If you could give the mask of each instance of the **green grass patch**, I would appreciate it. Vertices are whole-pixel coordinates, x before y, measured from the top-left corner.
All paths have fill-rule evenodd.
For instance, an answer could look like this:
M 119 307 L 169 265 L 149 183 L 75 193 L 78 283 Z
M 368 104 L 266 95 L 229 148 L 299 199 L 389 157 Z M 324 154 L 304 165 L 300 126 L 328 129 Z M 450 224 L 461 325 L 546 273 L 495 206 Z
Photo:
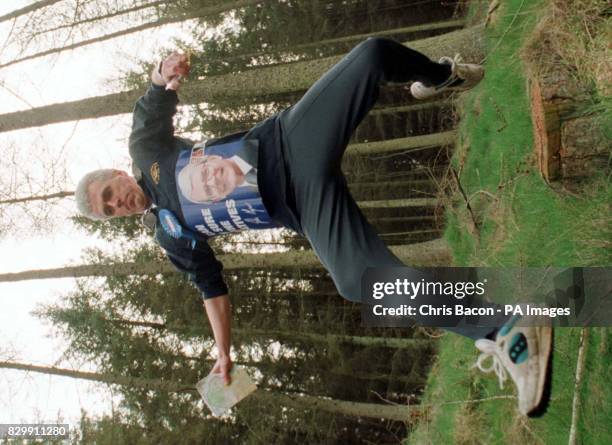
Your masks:
M 463 112 L 460 127 L 460 142 L 453 161 L 460 174 L 460 180 L 473 212 L 469 213 L 462 198 L 449 211 L 445 237 L 451 246 L 457 265 L 524 266 L 536 266 L 605 265 L 612 264 L 612 250 L 608 241 L 612 238 L 612 230 L 609 217 L 612 194 L 608 178 L 603 176 L 590 179 L 586 192 L 580 196 L 555 191 L 540 177 L 533 149 L 533 132 L 527 86 L 520 55 L 523 43 L 536 23 L 543 1 L 509 0 L 503 4 L 495 27 L 487 31 L 488 56 L 485 64 L 486 76 L 479 86 L 461 99 Z M 470 220 L 479 228 L 476 232 L 469 230 Z
M 460 142 L 452 162 L 459 173 L 461 184 L 472 209 L 470 214 L 461 195 L 455 196 L 447 214 L 445 237 L 452 249 L 456 265 L 489 266 L 545 266 L 612 265 L 610 205 L 612 198 L 608 177 L 592 177 L 584 194 L 580 196 L 555 192 L 540 177 L 533 152 L 533 138 L 527 82 L 521 60 L 521 51 L 549 0 L 505 0 L 486 31 L 488 49 L 485 78 L 477 88 L 461 97 Z M 496 378 L 470 368 L 479 354 L 471 340 L 451 334 L 444 335 L 439 342 L 439 354 L 430 374 L 422 402 L 425 414 L 406 440 L 406 444 L 563 444 L 568 442 L 572 413 L 576 368 L 581 328 L 557 328 L 555 334 L 552 397 L 548 412 L 541 419 L 526 419 L 518 413 L 514 385 L 509 379 L 502 391 Z M 612 402 L 610 398 L 612 348 L 608 339 L 609 329 L 591 328 L 588 335 L 584 379 L 579 388 L 580 405 L 577 426 L 578 444 L 612 444 L 609 421 L 612 416 Z
M 517 399 L 495 397 L 516 395 L 512 384 L 508 379 L 503 390 L 499 388 L 497 379 L 470 368 L 478 356 L 472 341 L 448 333 L 441 339 L 438 360 L 432 369 L 422 403 L 426 408 L 424 417 L 406 441 L 407 444 L 423 445 L 430 444 L 567 444 L 571 423 L 576 368 L 581 328 L 556 329 L 553 368 L 552 397 L 547 413 L 539 419 L 527 419 L 517 413 Z M 577 425 L 578 443 L 607 444 L 612 443 L 612 433 L 608 427 L 612 406 L 609 399 L 609 389 L 612 382 L 612 375 L 608 372 L 611 365 L 612 350 L 608 337 L 609 329 L 591 328 L 588 335 L 584 377 L 579 389 L 580 405 Z

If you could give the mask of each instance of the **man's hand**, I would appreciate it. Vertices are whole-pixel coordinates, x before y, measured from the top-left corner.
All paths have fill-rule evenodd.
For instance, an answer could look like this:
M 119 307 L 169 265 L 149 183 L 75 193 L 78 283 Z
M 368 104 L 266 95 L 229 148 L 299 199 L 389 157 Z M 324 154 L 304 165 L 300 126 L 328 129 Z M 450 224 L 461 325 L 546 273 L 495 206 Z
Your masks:
M 223 380 L 226 386 L 231 383 L 231 379 L 229 374 L 231 370 L 232 366 L 232 362 L 230 356 L 224 356 L 218 358 L 214 366 L 211 371 L 211 374 L 221 374 Z
M 190 66 L 189 55 L 185 54 L 181 54 L 174 52 L 162 61 L 161 65 L 155 68 L 152 74 L 152 82 L 157 85 L 162 86 L 166 85 L 166 89 L 173 90 L 178 90 L 181 84 L 181 81 L 189 74 Z

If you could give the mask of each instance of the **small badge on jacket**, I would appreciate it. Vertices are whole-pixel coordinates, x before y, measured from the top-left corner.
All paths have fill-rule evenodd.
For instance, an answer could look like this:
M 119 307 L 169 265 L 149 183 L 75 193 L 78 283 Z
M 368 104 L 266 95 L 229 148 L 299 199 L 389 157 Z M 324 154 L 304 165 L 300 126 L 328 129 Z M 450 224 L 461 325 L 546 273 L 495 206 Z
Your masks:
M 154 162 L 156 163 L 153 163 L 150 169 L 150 173 L 152 178 L 156 185 L 159 184 L 160 176 L 160 168 L 158 162 Z

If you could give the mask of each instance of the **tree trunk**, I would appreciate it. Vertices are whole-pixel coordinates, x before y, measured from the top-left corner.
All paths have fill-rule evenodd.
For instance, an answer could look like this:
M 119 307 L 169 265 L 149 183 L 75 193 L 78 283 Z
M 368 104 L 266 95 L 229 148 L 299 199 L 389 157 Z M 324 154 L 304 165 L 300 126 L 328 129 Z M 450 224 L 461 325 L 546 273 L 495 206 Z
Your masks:
M 422 385 L 425 383 L 425 379 L 417 377 L 407 377 L 399 375 L 374 373 L 357 373 L 351 370 L 347 370 L 339 368 L 333 368 L 325 372 L 335 375 L 362 380 L 370 380 L 388 382 L 399 382 L 409 386 Z
M 448 106 L 453 105 L 451 101 L 447 99 L 441 99 L 443 100 L 430 101 L 408 105 L 400 106 L 395 106 L 380 108 L 375 108 L 369 111 L 368 116 L 372 116 L 389 114 L 404 113 L 416 111 L 420 111 L 431 108 L 438 107 Z
M 460 19 L 440 22 L 428 23 L 393 29 L 376 31 L 371 33 L 359 34 L 352 35 L 328 39 L 307 43 L 294 45 L 281 48 L 275 48 L 274 51 L 259 51 L 231 56 L 227 60 L 234 60 L 251 57 L 265 56 L 286 53 L 294 53 L 300 50 L 319 47 L 325 45 L 344 43 L 357 42 L 372 37 L 383 37 L 416 32 L 431 31 L 442 29 L 459 28 L 464 26 L 465 20 Z
M 452 130 L 451 131 L 400 138 L 371 142 L 349 144 L 346 150 L 346 155 L 368 155 L 388 153 L 400 151 L 417 151 L 423 149 L 438 147 L 454 144 L 456 139 L 456 132 Z
M 361 372 L 357 373 L 353 371 L 335 367 L 335 368 L 321 370 L 323 373 L 347 378 L 370 381 L 397 382 L 410 386 L 423 385 L 426 379 L 418 377 L 379 373 L 373 373 Z M 232 363 L 239 366 L 255 368 L 264 373 L 274 369 L 273 366 L 266 365 L 262 362 L 252 361 L 245 361 L 233 360 Z M 205 358 L 198 356 L 187 356 L 183 355 L 176 358 L 177 360 L 184 359 L 200 365 L 206 363 L 212 367 L 216 362 L 216 359 Z
M 74 196 L 74 191 L 61 191 L 56 193 L 44 195 L 38 195 L 20 198 L 16 198 L 3 200 L 0 200 L 0 205 L 5 204 L 14 204 L 27 202 L 38 201 L 44 201 L 52 199 L 64 198 L 65 197 Z
M 397 179 L 399 180 L 383 181 L 357 182 L 353 183 L 349 182 L 349 187 L 353 188 L 356 190 L 362 189 L 373 188 L 384 190 L 390 188 L 401 187 L 408 188 L 406 187 L 419 188 L 428 188 L 425 186 L 431 185 L 433 181 L 429 180 L 403 180 L 403 178 Z
M 385 419 L 405 422 L 409 422 L 415 413 L 420 413 L 419 407 L 411 407 L 402 405 L 378 404 L 358 402 L 353 402 L 341 400 L 316 397 L 305 394 L 286 394 L 267 391 L 258 391 L 254 393 L 260 400 L 264 400 L 270 403 L 280 403 L 284 405 L 292 406 L 298 409 L 305 409 L 319 410 L 339 415 L 362 417 L 378 419 Z
M 275 330 L 248 328 L 232 327 L 232 332 L 238 336 L 242 335 L 261 336 L 291 340 L 304 340 L 317 343 L 346 343 L 354 345 L 367 347 L 370 346 L 402 349 L 405 348 L 425 348 L 432 345 L 433 341 L 429 339 L 399 338 L 393 338 L 329 334 L 319 334 L 311 332 Z M 119 319 L 117 320 L 110 320 L 113 324 L 136 327 L 143 327 L 160 330 L 184 330 L 183 326 L 175 326 L 164 323 L 126 320 Z
M 436 229 L 435 229 L 432 229 L 428 230 L 416 230 L 412 231 L 396 232 L 385 232 L 380 234 L 381 237 L 406 236 L 410 235 L 427 234 L 438 233 L 441 231 Z
M 195 387 L 190 384 L 182 384 L 177 382 L 165 381 L 158 379 L 141 378 L 82 371 L 77 371 L 63 368 L 40 366 L 28 364 L 2 361 L 0 361 L 0 368 L 28 371 L 60 376 L 87 380 L 111 384 L 125 385 L 129 386 L 172 392 L 196 391 Z
M 439 203 L 436 198 L 412 198 L 410 199 L 396 199 L 372 201 L 364 201 L 358 203 L 360 208 L 391 208 L 414 207 L 436 207 Z
M 433 215 L 422 215 L 420 216 L 396 217 L 381 217 L 372 219 L 372 222 L 377 223 L 384 223 L 405 222 L 413 222 L 436 221 L 436 217 Z
M 205 119 L 202 128 L 205 132 L 210 132 L 221 135 L 237 132 L 248 129 L 257 124 L 259 120 L 248 119 L 242 120 L 218 119 Z M 399 113 L 407 113 L 416 111 L 420 111 L 431 108 L 447 106 L 451 105 L 450 100 L 439 100 L 402 106 L 375 108 L 369 111 L 367 117 L 372 117 L 382 115 L 387 115 Z
M 351 194 L 355 200 L 364 201 L 374 200 L 382 198 L 390 199 L 434 196 L 438 193 L 438 188 L 434 182 L 425 180 L 419 181 L 408 181 L 399 180 L 395 181 L 388 181 L 353 183 L 348 183 Z
M 354 402 L 316 397 L 305 394 L 289 394 L 273 391 L 256 390 L 251 396 L 263 402 L 288 406 L 298 409 L 305 409 L 320 410 L 336 414 L 363 417 L 401 421 L 408 421 L 411 414 L 417 409 L 399 405 L 388 405 Z M 136 387 L 167 392 L 197 392 L 193 384 L 186 384 L 158 379 L 141 378 L 72 370 L 63 368 L 40 366 L 20 363 L 0 361 L 0 368 L 27 371 L 106 383 Z
M 89 23 L 95 22 L 100 20 L 104 20 L 142 10 L 166 4 L 168 0 L 163 0 L 161 1 L 155 1 L 134 6 L 126 9 L 122 9 L 112 12 L 76 21 L 40 31 L 32 33 L 32 36 L 36 36 L 57 31 L 63 29 L 70 28 Z
M 9 20 L 22 16 L 35 11 L 52 5 L 62 0 L 43 0 L 31 4 L 27 6 L 13 11 L 0 17 L 0 23 Z
M 410 386 L 423 385 L 426 379 L 418 377 L 379 373 L 373 373 L 361 372 L 357 373 L 353 371 L 335 367 L 330 369 L 323 370 L 324 373 L 347 378 L 370 381 L 397 382 Z M 274 367 L 266 364 L 265 366 L 263 362 L 233 360 L 232 363 L 239 366 L 255 368 L 265 373 Z M 206 363 L 212 367 L 216 363 L 216 359 L 204 358 L 197 356 L 183 356 L 185 355 L 176 358 L 188 360 L 197 364 Z
M 434 240 L 419 243 L 404 245 L 393 246 L 389 249 L 405 264 L 416 267 L 421 267 L 426 266 L 418 259 L 422 254 L 424 258 L 428 258 L 428 262 L 433 266 L 450 266 L 452 263 L 452 258 L 450 250 L 446 242 L 442 237 Z
M 242 329 L 245 333 L 253 335 L 262 335 L 289 340 L 305 340 L 317 343 L 343 343 L 366 347 L 379 347 L 400 349 L 421 348 L 427 348 L 434 344 L 432 340 L 428 339 L 398 338 L 393 338 L 328 334 L 320 334 L 308 332 L 294 331 L 282 331 L 254 329 Z
M 454 144 L 456 137 L 456 131 L 448 131 L 438 133 L 379 141 L 375 142 L 356 143 L 348 145 L 346 153 L 349 155 L 364 155 L 388 153 L 398 151 L 411 151 Z
M 249 70 L 244 72 L 209 77 L 188 82 L 182 88 L 181 103 L 190 104 L 199 103 L 204 101 L 211 102 L 234 98 L 265 95 L 272 93 L 286 93 L 304 90 L 310 86 L 343 56 L 335 56 L 327 58 Z M 0 115 L 0 132 L 9 131 L 61 122 L 101 117 L 131 112 L 135 102 L 142 93 L 139 89 L 89 98 L 69 102 L 49 105 L 28 110 Z M 454 54 L 461 51 L 467 59 L 479 61 L 484 50 L 480 27 L 472 27 L 434 37 L 406 43 L 413 48 L 423 52 L 434 60 L 443 55 Z
M 437 205 L 437 201 L 434 199 L 425 200 L 421 199 L 403 200 L 371 201 L 364 201 L 360 202 L 360 206 L 364 208 L 389 207 L 433 206 Z M 7 205 L 35 201 L 44 201 L 52 199 L 56 199 L 74 196 L 75 191 L 62 191 L 45 195 L 37 195 L 26 197 L 0 200 L 0 205 L 7 204 Z M 372 183 L 372 185 L 378 188 L 408 186 L 412 185 L 417 186 L 432 183 L 428 180 L 415 181 L 389 181 Z M 278 243 L 241 241 L 236 244 L 246 243 L 249 244 L 287 244 L 286 242 Z M 356 183 L 355 187 L 359 188 L 363 187 L 367 187 L 370 183 Z M 410 221 L 410 218 L 403 218 L 403 220 Z M 420 216 L 416 219 L 422 219 Z
M 16 59 L 0 65 L 0 69 L 29 60 L 60 53 L 67 50 L 72 50 L 81 47 L 128 35 L 137 32 L 152 28 L 158 27 L 191 19 L 214 15 L 260 2 L 260 0 L 238 0 L 232 3 L 228 3 L 217 6 L 210 6 L 191 13 L 176 17 L 166 17 L 155 21 L 142 24 L 129 28 L 108 34 L 67 45 L 60 47 L 56 47 L 33 54 Z
M 132 262 L 108 264 L 92 264 L 49 269 L 30 270 L 21 272 L 0 274 L 0 282 L 11 282 L 40 279 L 81 277 L 90 276 L 119 276 L 142 275 L 154 275 L 162 273 L 174 273 L 178 271 L 167 261 L 159 262 L 136 263 Z M 300 267 L 316 267 L 321 265 L 313 251 L 290 251 L 281 253 L 265 254 L 231 254 L 219 255 L 218 259 L 223 262 L 225 269 Z M 389 249 L 406 264 L 413 266 L 431 267 L 450 264 L 450 252 L 443 238 L 435 240 L 407 245 L 393 246 Z

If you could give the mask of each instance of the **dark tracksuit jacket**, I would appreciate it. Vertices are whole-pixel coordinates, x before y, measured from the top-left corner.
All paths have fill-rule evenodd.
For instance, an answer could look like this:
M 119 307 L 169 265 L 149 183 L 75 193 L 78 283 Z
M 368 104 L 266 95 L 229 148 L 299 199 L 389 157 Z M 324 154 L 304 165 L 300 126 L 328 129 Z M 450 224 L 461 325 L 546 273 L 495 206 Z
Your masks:
M 144 95 L 137 101 L 133 114 L 133 126 L 129 141 L 129 152 L 134 164 L 138 182 L 146 194 L 157 207 L 171 210 L 179 219 L 185 228 L 187 226 L 180 207 L 175 176 L 175 168 L 178 155 L 181 151 L 192 148 L 195 143 L 174 136 L 173 116 L 176 112 L 178 101 L 176 92 L 152 84 Z M 280 130 L 277 116 L 273 116 L 247 132 L 230 135 L 223 138 L 207 141 L 206 146 L 230 142 L 240 138 L 250 138 L 259 140 L 257 179 L 263 202 L 271 217 L 280 224 L 299 231 L 299 225 L 288 206 L 278 204 L 286 202 L 285 196 L 286 190 L 283 163 L 280 151 Z M 162 229 L 160 224 L 156 224 L 155 237 L 173 264 L 180 270 L 186 273 L 201 291 L 204 299 L 227 294 L 227 287 L 222 276 L 222 264 L 217 260 L 204 235 L 198 235 L 198 241 L 193 249 L 187 239 L 176 239 L 170 236 Z

